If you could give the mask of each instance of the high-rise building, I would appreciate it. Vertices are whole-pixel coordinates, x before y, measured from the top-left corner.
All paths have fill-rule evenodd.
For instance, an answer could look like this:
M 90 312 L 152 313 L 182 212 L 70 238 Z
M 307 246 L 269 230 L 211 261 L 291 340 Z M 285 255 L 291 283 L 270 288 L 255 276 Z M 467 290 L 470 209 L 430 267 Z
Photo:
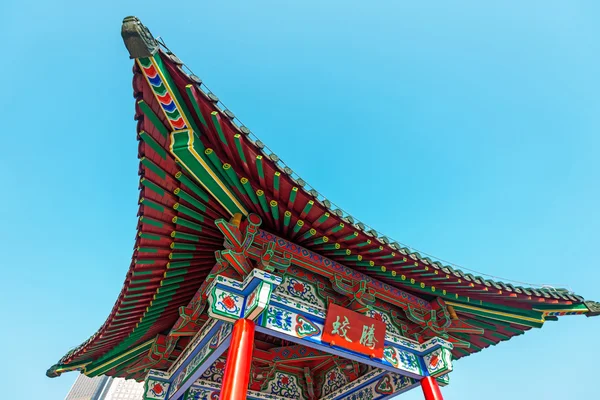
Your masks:
M 102 376 L 91 378 L 81 374 L 77 379 L 64 400 L 141 400 L 143 397 L 143 383 L 139 383 L 134 380 L 126 380 L 122 378 L 113 378 L 106 376 Z
M 68 394 L 65 400 L 99 400 L 103 398 L 102 396 L 110 383 L 110 377 L 106 376 L 102 376 L 91 378 L 81 374 L 77 379 Z
M 144 382 L 138 382 L 132 379 L 127 380 L 122 378 L 110 378 L 111 384 L 102 400 L 142 400 L 144 392 Z

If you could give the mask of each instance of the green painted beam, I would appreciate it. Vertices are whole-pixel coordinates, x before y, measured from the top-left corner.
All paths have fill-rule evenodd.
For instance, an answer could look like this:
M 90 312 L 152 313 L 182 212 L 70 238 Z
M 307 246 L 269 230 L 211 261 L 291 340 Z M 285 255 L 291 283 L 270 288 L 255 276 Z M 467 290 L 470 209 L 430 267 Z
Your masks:
M 304 221 L 300 220 L 298 220 L 295 225 L 293 229 L 293 233 L 298 233 L 300 229 L 304 226 Z
M 245 154 L 243 150 L 243 146 L 241 136 L 240 134 L 235 134 L 234 136 L 234 140 L 237 151 L 239 156 L 241 160 L 244 164 L 247 164 L 247 162 Z
M 166 152 L 162 146 L 157 143 L 147 132 L 143 131 L 142 130 L 139 134 L 140 137 L 144 143 L 148 144 L 148 146 L 154 150 L 161 158 L 166 160 L 167 153 Z
M 269 211 L 264 193 L 264 191 L 260 189 L 255 192 L 257 197 L 259 201 L 259 203 L 264 213 L 268 215 Z
M 180 203 L 176 203 L 173 205 L 173 209 L 199 222 L 204 222 L 205 220 L 205 216 L 195 211 L 188 207 L 187 207 Z
M 215 172 L 210 166 L 210 161 L 207 160 L 204 151 L 200 152 L 195 147 L 199 140 L 191 130 L 172 132 L 172 143 L 171 147 L 181 164 L 195 177 L 198 182 L 202 184 L 207 191 L 211 193 L 216 200 L 232 215 L 239 212 L 243 215 L 247 215 L 249 213 L 240 201 L 223 180 L 219 178 L 219 172 Z
M 292 210 L 294 206 L 296 198 L 297 197 L 298 187 L 293 187 L 290 192 L 289 194 L 288 205 L 288 209 Z
M 278 221 L 279 219 L 279 215 L 278 202 L 274 200 L 271 200 L 269 204 L 270 206 L 271 213 L 275 221 Z
M 169 132 L 160 120 L 158 116 L 154 113 L 150 107 L 144 100 L 140 100 L 138 103 L 139 108 L 148 119 L 151 123 L 159 132 L 164 138 L 168 138 Z
M 228 143 L 221 126 L 219 118 L 219 114 L 217 111 L 213 111 L 212 113 L 211 111 L 211 120 L 215 129 L 216 130 L 221 141 L 225 146 L 228 146 Z
M 179 173 L 176 173 L 175 177 L 187 187 L 196 195 L 201 198 L 204 202 L 208 203 L 210 199 L 209 195 L 202 189 L 199 187 L 185 175 L 181 172 L 177 172 Z
M 243 194 L 245 192 L 240 182 L 238 177 L 230 164 L 226 163 L 222 165 L 222 167 L 225 172 L 225 174 L 233 186 L 237 188 L 239 192 Z
M 166 172 L 163 170 L 149 159 L 145 157 L 141 157 L 140 161 L 146 168 L 153 172 L 158 176 L 163 179 L 166 179 Z
M 205 212 L 207 208 L 206 206 L 190 194 L 183 190 L 179 188 L 176 188 L 173 193 L 181 199 L 184 200 L 189 203 L 202 212 Z
M 193 85 L 189 84 L 187 85 L 186 86 L 186 92 L 189 100 L 198 118 L 203 126 L 208 127 L 208 125 L 203 115 L 199 105 L 194 95 L 193 94 Z

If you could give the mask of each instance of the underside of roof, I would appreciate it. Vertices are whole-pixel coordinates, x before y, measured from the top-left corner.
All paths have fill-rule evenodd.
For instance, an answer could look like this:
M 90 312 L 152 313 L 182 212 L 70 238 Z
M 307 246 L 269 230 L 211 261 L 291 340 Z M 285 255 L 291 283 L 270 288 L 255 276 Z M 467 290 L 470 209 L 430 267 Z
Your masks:
M 468 347 L 455 346 L 454 357 L 459 358 L 512 337 L 564 314 L 598 315 L 598 303 L 587 302 L 581 297 L 560 289 L 522 287 L 474 276 L 415 253 L 375 231 L 335 206 L 300 178 L 245 127 L 196 76 L 187 71 L 181 61 L 165 47 L 160 45 L 137 19 L 129 17 L 124 20 L 123 38 L 132 58 L 136 59 L 133 71 L 133 90 L 137 125 L 140 186 L 138 221 L 133 257 L 121 292 L 107 320 L 97 332 L 81 345 L 64 356 L 48 373 L 52 377 L 64 370 L 85 368 L 86 374 L 101 362 L 119 358 L 120 362 L 114 368 L 102 369 L 103 373 L 140 379 L 141 374 L 125 374 L 125 368 L 147 353 L 156 336 L 168 332 L 180 318 L 180 307 L 186 307 L 202 289 L 216 264 L 215 252 L 223 247 L 223 237 L 213 222 L 218 218 L 230 219 L 234 208 L 257 214 L 262 218 L 261 228 L 379 281 L 402 289 L 429 300 L 439 297 L 445 300 L 465 323 L 481 329 L 480 334 L 453 332 L 455 339 L 469 343 Z M 211 188 L 205 176 L 207 169 L 190 168 L 187 159 L 175 155 L 185 147 L 185 151 L 203 152 L 199 156 L 227 185 L 223 188 Z M 171 362 L 184 350 L 190 339 L 181 337 L 170 357 Z M 212 195 L 219 190 L 231 192 L 231 204 L 219 196 Z

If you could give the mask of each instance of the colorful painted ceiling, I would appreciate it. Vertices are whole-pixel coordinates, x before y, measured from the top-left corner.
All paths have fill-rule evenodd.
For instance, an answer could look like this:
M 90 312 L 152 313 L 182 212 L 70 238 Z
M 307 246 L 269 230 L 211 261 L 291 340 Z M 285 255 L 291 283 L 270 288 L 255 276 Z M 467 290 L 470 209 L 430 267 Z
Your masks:
M 402 334 L 420 342 L 435 334 L 445 337 L 454 344 L 453 357 L 460 358 L 497 344 L 563 315 L 578 314 L 592 316 L 600 314 L 600 305 L 562 289 L 522 287 L 469 274 L 412 252 L 367 226 L 338 208 L 294 173 L 222 104 L 219 99 L 134 17 L 124 19 L 122 36 L 134 62 L 133 89 L 137 127 L 140 185 L 139 208 L 133 257 L 121 292 L 105 323 L 89 339 L 68 353 L 48 371 L 48 376 L 58 376 L 62 371 L 79 370 L 91 376 L 106 374 L 142 379 L 147 368 L 168 368 L 180 355 L 206 318 L 195 310 L 209 281 L 223 271 L 222 254 L 216 252 L 223 249 L 223 234 L 214 222 L 240 213 L 244 219 L 253 212 L 263 220 L 260 229 L 298 247 L 341 265 L 361 277 L 363 284 L 354 292 L 395 301 L 392 289 L 397 288 L 431 302 L 444 301 L 454 321 L 449 328 L 439 332 L 406 322 Z M 259 347 L 265 354 L 281 345 L 261 337 Z

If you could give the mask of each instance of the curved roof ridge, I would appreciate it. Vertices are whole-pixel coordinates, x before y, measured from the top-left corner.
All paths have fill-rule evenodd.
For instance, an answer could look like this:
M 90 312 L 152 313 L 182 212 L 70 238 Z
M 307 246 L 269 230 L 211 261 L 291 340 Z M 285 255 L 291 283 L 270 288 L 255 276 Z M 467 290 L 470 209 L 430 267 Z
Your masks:
M 247 127 L 242 122 L 202 80 L 181 60 L 171 51 L 162 38 L 157 43 L 158 47 L 170 58 L 172 62 L 178 65 L 183 73 L 187 74 L 190 79 L 196 83 L 198 87 L 214 104 L 217 109 L 227 117 L 227 121 L 237 130 L 248 137 L 260 150 L 266 157 L 266 161 L 272 163 L 296 183 L 307 195 L 311 196 L 333 214 L 346 223 L 379 241 L 383 245 L 388 246 L 391 250 L 396 251 L 420 261 L 427 265 L 436 265 L 441 269 L 446 268 L 463 279 L 483 282 L 488 281 L 492 285 L 503 285 L 505 290 L 509 290 L 515 284 L 528 286 L 515 286 L 520 289 L 529 291 L 560 292 L 560 298 L 566 296 L 573 301 L 584 301 L 582 297 L 570 290 L 566 293 L 562 290 L 553 290 L 544 288 L 549 284 L 538 284 L 505 278 L 468 268 L 433 255 L 391 238 L 367 224 L 356 218 L 325 196 L 302 178 L 290 167 L 253 132 Z M 482 277 L 492 278 L 495 280 L 487 280 Z M 188 72 L 183 71 L 184 67 Z M 483 276 L 473 276 L 477 274 Z

